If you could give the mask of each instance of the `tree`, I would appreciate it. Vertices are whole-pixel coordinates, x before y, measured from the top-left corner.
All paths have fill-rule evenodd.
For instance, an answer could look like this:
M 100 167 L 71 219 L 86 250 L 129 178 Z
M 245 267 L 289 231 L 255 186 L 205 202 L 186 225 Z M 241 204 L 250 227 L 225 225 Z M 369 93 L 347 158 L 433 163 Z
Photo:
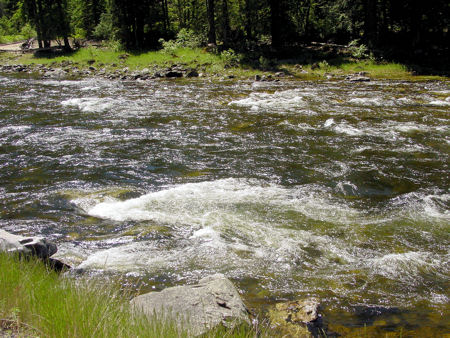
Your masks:
M 34 27 L 36 29 L 39 47 L 50 47 L 50 41 L 57 38 L 62 37 L 64 41 L 64 47 L 69 50 L 70 48 L 68 37 L 70 33 L 70 28 L 69 19 L 67 13 L 67 4 L 66 0 L 24 0 L 23 4 L 25 11 L 24 13 L 28 19 L 28 20 Z
M 216 45 L 216 40 L 215 19 L 215 1 L 213 0 L 206 0 L 207 4 L 207 8 L 208 28 L 208 43 Z

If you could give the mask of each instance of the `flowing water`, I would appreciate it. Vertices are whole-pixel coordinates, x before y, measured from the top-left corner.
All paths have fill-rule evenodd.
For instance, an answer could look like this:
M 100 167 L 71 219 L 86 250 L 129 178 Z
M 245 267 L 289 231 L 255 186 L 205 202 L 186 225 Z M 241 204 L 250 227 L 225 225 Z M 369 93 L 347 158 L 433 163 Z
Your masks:
M 16 233 L 46 235 L 57 242 L 61 254 L 85 271 L 119 274 L 131 279 L 142 279 L 146 289 L 160 289 L 169 285 L 194 282 L 211 273 L 222 272 L 235 282 L 251 305 L 265 305 L 277 300 L 313 296 L 322 299 L 326 318 L 337 329 L 377 324 L 386 331 L 400 327 L 417 332 L 449 332 L 450 185 L 449 174 L 450 127 L 450 87 L 448 82 L 374 82 L 359 84 L 334 81 L 269 83 L 192 81 L 114 82 L 98 79 L 75 81 L 58 81 L 0 76 L 0 226 Z

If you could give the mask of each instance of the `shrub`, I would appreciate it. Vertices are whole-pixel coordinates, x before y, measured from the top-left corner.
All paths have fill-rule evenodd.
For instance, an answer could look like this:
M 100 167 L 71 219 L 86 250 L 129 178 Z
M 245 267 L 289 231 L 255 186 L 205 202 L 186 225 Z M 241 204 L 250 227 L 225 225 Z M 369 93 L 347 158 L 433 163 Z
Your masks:
M 233 49 L 230 49 L 222 51 L 221 56 L 222 59 L 224 63 L 225 67 L 237 67 L 241 61 L 242 57 L 241 55 L 236 53 Z
M 182 48 L 192 48 L 190 49 L 198 48 L 206 44 L 206 40 L 200 35 L 191 30 L 185 29 L 184 28 L 179 31 L 175 40 L 171 40 L 167 41 L 163 39 L 159 39 L 159 43 L 163 46 L 163 52 L 169 54 L 174 54 L 177 49 Z
M 356 39 L 349 43 L 349 50 L 354 58 L 359 59 L 361 59 L 369 57 L 367 45 L 361 44 L 359 46 L 359 41 Z

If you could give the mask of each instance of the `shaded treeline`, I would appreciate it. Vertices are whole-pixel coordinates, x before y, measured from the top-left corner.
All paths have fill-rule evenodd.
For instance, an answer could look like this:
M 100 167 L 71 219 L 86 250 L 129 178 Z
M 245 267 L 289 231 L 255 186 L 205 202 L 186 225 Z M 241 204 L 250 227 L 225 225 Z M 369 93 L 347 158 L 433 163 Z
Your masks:
M 216 43 L 223 48 L 231 48 L 243 51 L 263 45 L 271 46 L 275 50 L 281 50 L 316 41 L 344 44 L 356 39 L 368 46 L 373 52 L 406 58 L 440 56 L 448 56 L 449 36 L 448 32 L 450 13 L 450 2 L 443 0 L 430 0 L 426 2 L 412 0 L 187 0 L 0 0 L 0 35 L 18 31 L 28 23 L 36 30 L 38 40 L 43 47 L 52 39 L 72 37 L 102 39 L 119 42 L 127 49 L 145 49 L 158 47 L 158 40 L 172 38 L 183 28 L 191 30 L 203 38 L 205 43 Z

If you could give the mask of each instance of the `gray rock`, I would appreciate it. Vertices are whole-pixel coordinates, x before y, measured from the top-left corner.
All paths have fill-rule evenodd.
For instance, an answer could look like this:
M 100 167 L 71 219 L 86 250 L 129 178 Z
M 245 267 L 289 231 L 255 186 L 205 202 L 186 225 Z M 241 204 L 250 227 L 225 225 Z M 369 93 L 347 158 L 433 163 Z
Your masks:
M 33 255 L 38 257 L 45 260 L 57 252 L 57 248 L 55 244 L 41 237 L 26 237 L 12 234 L 0 229 L 0 251 L 11 253 L 15 253 L 27 255 Z
M 240 297 L 238 292 L 230 280 L 221 274 L 218 274 L 201 279 L 197 285 L 178 286 L 165 289 L 160 292 L 153 292 L 136 297 L 130 302 L 137 309 L 141 309 L 147 316 L 151 316 L 164 314 L 176 319 L 180 326 L 184 323 L 190 335 L 200 335 L 221 324 L 229 328 L 244 322 L 250 324 L 248 312 Z
M 45 78 L 56 79 L 64 79 L 67 75 L 66 71 L 60 68 L 55 68 L 57 69 L 52 69 L 45 72 L 44 75 Z

